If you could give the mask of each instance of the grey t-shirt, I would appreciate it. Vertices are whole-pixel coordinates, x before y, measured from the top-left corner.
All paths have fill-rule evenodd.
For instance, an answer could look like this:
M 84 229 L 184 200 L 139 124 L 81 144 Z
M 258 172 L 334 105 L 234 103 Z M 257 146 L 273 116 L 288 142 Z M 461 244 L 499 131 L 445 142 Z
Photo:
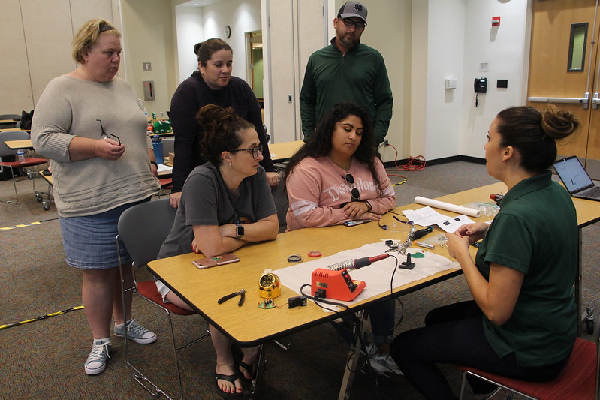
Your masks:
M 241 182 L 237 195 L 233 194 L 226 186 L 218 169 L 210 161 L 192 170 L 183 187 L 182 194 L 173 226 L 159 253 L 158 259 L 192 252 L 191 245 L 193 238 L 193 225 L 215 225 L 219 226 L 230 223 L 253 223 L 276 213 L 276 209 L 266 177 L 265 170 L 259 165 L 257 174 L 246 178 Z

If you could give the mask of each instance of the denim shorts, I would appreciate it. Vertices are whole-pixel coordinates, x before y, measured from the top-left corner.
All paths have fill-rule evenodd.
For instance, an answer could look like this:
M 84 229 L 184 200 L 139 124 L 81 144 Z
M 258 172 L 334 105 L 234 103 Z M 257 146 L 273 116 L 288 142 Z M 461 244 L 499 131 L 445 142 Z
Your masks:
M 144 200 L 137 202 L 123 205 L 109 211 L 93 215 L 77 217 L 61 217 L 60 222 L 63 244 L 65 251 L 67 264 L 80 269 L 107 269 L 117 267 L 119 262 L 115 237 L 118 233 L 118 221 L 121 214 L 128 208 L 149 200 Z M 127 264 L 133 262 L 121 240 L 119 243 L 121 262 Z

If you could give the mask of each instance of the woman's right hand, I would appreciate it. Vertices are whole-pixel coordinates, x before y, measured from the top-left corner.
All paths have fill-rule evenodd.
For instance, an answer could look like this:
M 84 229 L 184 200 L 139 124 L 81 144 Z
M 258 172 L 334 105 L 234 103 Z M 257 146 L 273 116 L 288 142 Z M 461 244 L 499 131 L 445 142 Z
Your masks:
M 485 235 L 489 227 L 489 225 L 483 222 L 478 222 L 471 224 L 465 224 L 459 227 L 455 232 L 457 234 L 461 236 L 465 236 L 469 237 L 469 242 L 474 243 L 482 239 Z
M 169 196 L 169 201 L 172 208 L 176 209 L 178 208 L 182 193 L 183 192 L 174 192 L 176 193 L 171 193 Z
M 100 139 L 95 141 L 94 146 L 94 152 L 96 156 L 104 159 L 111 160 L 116 160 L 120 158 L 123 154 L 125 150 L 125 146 L 114 140 L 110 139 Z

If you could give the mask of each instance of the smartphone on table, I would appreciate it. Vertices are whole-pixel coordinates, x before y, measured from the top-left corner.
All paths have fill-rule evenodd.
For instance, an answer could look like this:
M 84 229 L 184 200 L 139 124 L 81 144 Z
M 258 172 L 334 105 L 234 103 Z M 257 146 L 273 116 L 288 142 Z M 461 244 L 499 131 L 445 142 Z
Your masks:
M 347 227 L 351 227 L 366 223 L 370 222 L 370 220 L 348 220 L 350 221 L 345 221 L 343 224 Z
M 226 264 L 238 262 L 241 260 L 237 256 L 232 253 L 227 253 L 229 254 L 224 254 L 219 256 L 211 257 L 207 257 L 199 259 L 194 260 L 193 263 L 196 267 L 200 269 L 204 269 Z

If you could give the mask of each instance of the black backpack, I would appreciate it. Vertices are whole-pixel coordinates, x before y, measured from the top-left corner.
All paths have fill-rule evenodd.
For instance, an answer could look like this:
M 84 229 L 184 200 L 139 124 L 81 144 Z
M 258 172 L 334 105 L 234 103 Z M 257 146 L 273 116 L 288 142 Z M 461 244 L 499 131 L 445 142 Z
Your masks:
M 24 110 L 23 109 L 20 124 L 20 128 L 23 130 L 31 130 L 32 124 L 32 120 L 34 112 L 32 109 L 29 113 Z

